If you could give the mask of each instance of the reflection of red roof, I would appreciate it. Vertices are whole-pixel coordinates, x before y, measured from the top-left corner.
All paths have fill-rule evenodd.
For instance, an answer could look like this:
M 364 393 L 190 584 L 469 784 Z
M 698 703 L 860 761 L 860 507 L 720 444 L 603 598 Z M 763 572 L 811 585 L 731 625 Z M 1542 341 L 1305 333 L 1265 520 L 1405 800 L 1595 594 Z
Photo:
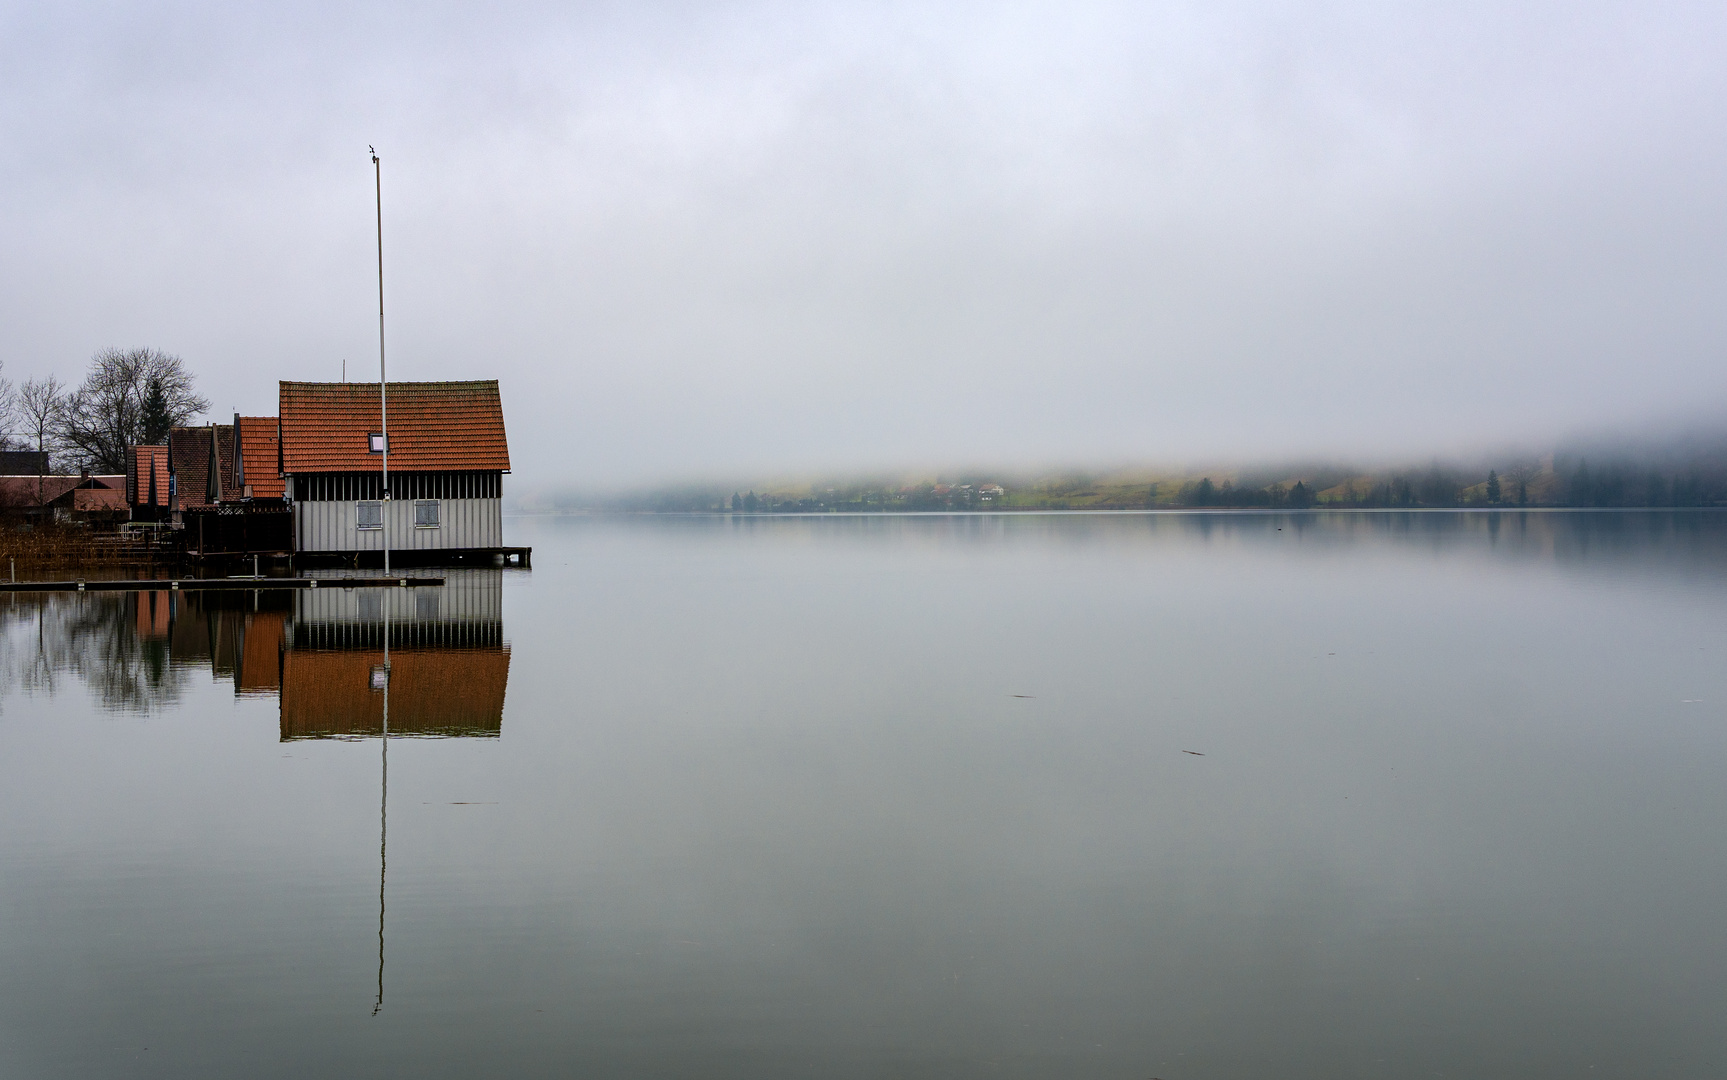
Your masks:
M 405 471 L 508 471 L 510 467 L 499 386 L 496 380 L 457 382 L 389 383 L 390 468 Z M 380 405 L 378 384 L 281 382 L 279 393 L 283 472 L 292 473 L 378 470 L 379 458 L 369 452 L 367 434 L 380 431 Z
M 506 648 L 391 650 L 390 729 L 393 735 L 499 735 L 508 675 L 509 652 Z M 373 670 L 383 666 L 382 650 L 341 651 L 290 649 L 281 654 L 281 739 L 372 736 L 382 734 L 382 692 L 371 689 Z
M 169 636 L 171 603 L 169 591 L 163 590 L 153 590 L 136 592 L 136 628 L 139 638 L 148 641 L 166 640 Z
M 159 445 L 131 446 L 128 458 L 128 472 L 126 480 L 127 497 L 133 505 L 168 506 L 169 447 Z M 155 501 L 151 502 L 151 482 L 153 474 L 155 482 Z
M 277 417 L 238 417 L 241 458 L 241 480 L 252 489 L 252 496 L 259 499 L 283 497 L 285 489 L 280 470 L 280 438 Z
M 285 612 L 267 612 L 247 613 L 243 626 L 242 642 L 235 679 L 236 693 L 245 696 L 274 694 L 280 687 L 280 660 L 284 631 Z

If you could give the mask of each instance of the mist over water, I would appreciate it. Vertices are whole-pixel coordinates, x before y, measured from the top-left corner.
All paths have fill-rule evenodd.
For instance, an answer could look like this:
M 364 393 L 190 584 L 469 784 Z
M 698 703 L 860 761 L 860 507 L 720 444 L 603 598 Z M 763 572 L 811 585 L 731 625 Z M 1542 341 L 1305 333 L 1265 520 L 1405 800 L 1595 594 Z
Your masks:
M 689 476 L 1287 458 L 1416 461 L 1547 445 L 1564 436 L 1721 418 L 1727 109 L 1726 20 L 1719 5 L 1603 3 L 1498 7 L 1261 4 L 804 5 L 500 4 L 476 11 L 372 3 L 213 10 L 175 4 L 15 6 L 1 16 L 0 227 L 12 256 L 0 269 L 1 360 L 10 379 L 54 373 L 73 383 L 97 348 L 150 345 L 184 356 L 217 415 L 273 413 L 277 380 L 365 377 L 377 369 L 377 266 L 371 145 L 381 154 L 391 375 L 399 379 L 501 378 L 520 487 L 657 483 Z
M 156 612 L 136 597 L 16 597 L 5 606 L 0 779 L 0 1071 L 32 1076 L 421 1075 L 573 1071 L 595 1076 L 1243 1076 L 1706 1075 L 1721 1061 L 1727 797 L 1727 516 L 1670 512 L 519 518 L 511 534 L 536 548 L 533 573 L 470 573 L 436 608 L 336 588 L 272 611 L 232 597 Z M 393 650 L 427 662 L 394 670 L 389 748 L 387 898 L 379 975 L 381 750 L 372 672 L 387 612 Z M 308 692 L 347 727 L 306 728 Z M 415 689 L 465 671 L 463 701 Z

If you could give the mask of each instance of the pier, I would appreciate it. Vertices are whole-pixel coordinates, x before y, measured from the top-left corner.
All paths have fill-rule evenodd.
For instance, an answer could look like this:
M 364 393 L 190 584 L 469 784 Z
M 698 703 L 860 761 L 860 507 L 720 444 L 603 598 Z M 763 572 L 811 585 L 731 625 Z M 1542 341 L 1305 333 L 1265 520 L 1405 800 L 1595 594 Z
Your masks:
M 105 592 L 128 591 L 236 591 L 375 588 L 379 587 L 408 588 L 445 585 L 445 578 L 422 576 L 392 576 L 384 577 L 301 578 L 265 577 L 195 578 L 0 582 L 0 592 Z

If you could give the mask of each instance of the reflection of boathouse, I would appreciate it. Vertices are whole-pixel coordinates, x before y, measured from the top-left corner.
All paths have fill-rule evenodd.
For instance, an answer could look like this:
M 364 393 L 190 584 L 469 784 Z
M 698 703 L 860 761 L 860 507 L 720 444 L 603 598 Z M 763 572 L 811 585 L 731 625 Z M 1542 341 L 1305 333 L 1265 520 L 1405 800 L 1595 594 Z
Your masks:
M 170 662 L 175 668 L 207 667 L 217 679 L 231 679 L 238 696 L 278 696 L 281 739 L 374 737 L 383 733 L 384 640 L 388 626 L 390 669 L 390 733 L 405 736 L 499 736 L 509 667 L 509 649 L 502 632 L 502 570 L 446 570 L 443 588 L 342 588 L 339 575 L 320 576 L 319 589 L 200 592 L 141 591 L 131 595 L 130 629 L 141 642 L 167 641 Z
M 509 651 L 501 633 L 502 577 L 499 571 L 448 571 L 444 588 L 394 589 L 345 589 L 330 587 L 295 592 L 292 612 L 283 626 L 280 657 L 282 739 L 375 737 L 383 732 L 384 641 L 387 627 L 390 663 L 390 733 L 396 735 L 499 736 L 509 665 Z

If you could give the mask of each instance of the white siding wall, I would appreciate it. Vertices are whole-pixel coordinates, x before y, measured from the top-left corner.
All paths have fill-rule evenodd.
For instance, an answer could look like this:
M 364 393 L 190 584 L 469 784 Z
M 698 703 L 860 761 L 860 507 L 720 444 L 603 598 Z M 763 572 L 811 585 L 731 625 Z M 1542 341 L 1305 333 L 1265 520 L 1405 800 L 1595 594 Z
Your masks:
M 342 572 L 312 572 L 306 575 L 320 579 L 320 588 L 296 590 L 292 595 L 295 621 L 315 623 L 352 623 L 362 619 L 362 596 L 370 596 L 365 605 L 366 617 L 381 618 L 386 609 L 392 621 L 501 621 L 503 571 L 492 569 L 451 569 L 440 572 L 446 583 L 443 587 L 425 586 L 416 587 L 342 588 Z M 436 594 L 435 605 L 421 599 L 422 594 Z
M 414 523 L 415 500 L 395 500 L 385 505 L 391 550 L 434 550 L 496 548 L 503 546 L 500 499 L 440 499 L 441 522 L 438 528 L 417 528 Z M 358 530 L 356 501 L 295 501 L 294 508 L 297 551 L 306 552 L 382 551 L 382 530 Z

